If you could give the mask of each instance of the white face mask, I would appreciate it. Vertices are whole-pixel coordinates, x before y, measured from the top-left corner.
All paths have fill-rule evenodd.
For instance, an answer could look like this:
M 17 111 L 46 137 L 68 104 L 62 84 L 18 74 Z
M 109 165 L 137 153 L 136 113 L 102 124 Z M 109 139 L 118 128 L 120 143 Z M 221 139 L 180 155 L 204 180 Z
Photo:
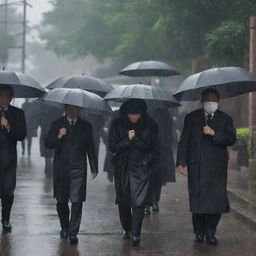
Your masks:
M 203 106 L 206 113 L 207 112 L 209 114 L 213 114 L 218 108 L 218 103 L 216 102 L 204 102 Z

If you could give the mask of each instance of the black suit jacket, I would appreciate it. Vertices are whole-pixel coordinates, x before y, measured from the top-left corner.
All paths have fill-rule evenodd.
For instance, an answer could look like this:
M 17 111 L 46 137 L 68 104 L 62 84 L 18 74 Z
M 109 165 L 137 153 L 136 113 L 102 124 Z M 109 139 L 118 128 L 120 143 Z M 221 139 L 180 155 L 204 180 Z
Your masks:
M 16 150 L 17 141 L 21 141 L 25 139 L 26 135 L 26 123 L 25 118 L 24 111 L 18 108 L 14 107 L 10 105 L 5 113 L 5 117 L 8 121 L 10 127 L 8 132 L 5 128 L 0 127 L 0 191 L 4 194 L 12 195 L 15 188 L 16 182 L 17 155 L 17 148 Z

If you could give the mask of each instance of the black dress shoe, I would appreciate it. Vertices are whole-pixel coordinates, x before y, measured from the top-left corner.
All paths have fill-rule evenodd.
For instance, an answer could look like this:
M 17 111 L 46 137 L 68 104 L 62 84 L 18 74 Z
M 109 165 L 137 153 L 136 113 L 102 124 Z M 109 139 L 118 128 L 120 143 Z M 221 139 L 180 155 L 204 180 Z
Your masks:
M 216 236 L 215 238 L 212 234 L 211 236 L 206 236 L 206 243 L 210 245 L 216 246 L 218 242 Z
M 130 239 L 131 238 L 130 233 L 129 231 L 124 231 L 123 233 L 123 237 L 126 241 L 126 239 Z
M 8 232 L 12 230 L 12 226 L 10 222 L 4 221 L 2 221 L 2 227 L 4 231 L 8 231 Z
M 204 235 L 196 234 L 195 237 L 195 242 L 199 243 L 203 243 L 204 241 Z
M 153 207 L 153 212 L 159 212 L 159 207 L 158 203 L 155 203 Z
M 145 215 L 150 215 L 151 211 L 150 210 L 150 206 L 146 206 L 144 212 Z
M 70 244 L 77 244 L 78 242 L 78 240 L 77 235 L 73 234 L 69 236 L 69 240 Z
M 139 245 L 141 240 L 140 238 L 141 237 L 135 234 L 133 234 L 132 237 L 132 245 L 134 246 L 138 246 Z
M 68 229 L 62 229 L 60 233 L 60 237 L 63 239 L 67 239 L 69 234 Z

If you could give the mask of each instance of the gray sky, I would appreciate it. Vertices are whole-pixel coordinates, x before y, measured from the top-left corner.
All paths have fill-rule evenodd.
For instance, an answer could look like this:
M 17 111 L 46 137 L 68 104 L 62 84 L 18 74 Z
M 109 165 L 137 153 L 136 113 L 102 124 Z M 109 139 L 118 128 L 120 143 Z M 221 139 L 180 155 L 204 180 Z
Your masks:
M 51 9 L 52 8 L 50 2 L 49 4 L 49 0 L 26 0 L 34 7 L 32 8 L 28 8 L 27 15 L 27 19 L 29 23 L 30 26 L 34 25 L 39 24 L 42 18 L 42 13 L 47 11 Z M 18 7 L 17 5 L 17 9 L 20 13 L 21 12 L 23 11 L 22 7 Z M 17 2 L 17 0 L 8 0 L 8 3 Z M 4 4 L 5 2 L 5 0 L 0 0 L 0 4 Z
M 32 8 L 28 8 L 28 20 L 31 26 L 32 25 L 39 24 L 41 20 L 42 16 L 42 13 L 47 11 L 51 9 L 51 5 L 49 2 L 49 0 L 28 0 L 28 2 L 34 7 Z

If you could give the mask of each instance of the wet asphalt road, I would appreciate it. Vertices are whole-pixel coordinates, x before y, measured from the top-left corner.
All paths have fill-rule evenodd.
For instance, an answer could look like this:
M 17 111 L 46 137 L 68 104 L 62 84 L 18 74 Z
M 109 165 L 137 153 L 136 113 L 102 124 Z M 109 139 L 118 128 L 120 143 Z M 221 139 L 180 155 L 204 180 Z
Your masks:
M 123 241 L 116 207 L 114 203 L 114 186 L 107 181 L 106 174 L 101 171 L 96 180 L 88 182 L 88 197 L 83 210 L 83 216 L 79 238 L 79 244 L 75 247 L 59 238 L 59 224 L 55 208 L 55 201 L 52 197 L 52 181 L 44 176 L 44 159 L 39 156 L 38 144 L 36 139 L 33 145 L 33 152 L 30 158 L 26 156 L 22 157 L 19 149 L 19 165 L 15 200 L 11 218 L 13 229 L 11 233 L 5 234 L 0 232 L 0 256 L 94 256 L 98 255 L 107 256 L 124 255 L 141 256 L 163 256 L 182 255 L 187 256 L 191 255 L 238 256 L 256 255 L 256 232 L 251 229 L 229 215 L 225 215 L 221 220 L 217 234 L 219 245 L 214 248 L 204 244 L 200 245 L 194 244 L 191 223 L 191 218 L 188 208 L 186 178 L 177 175 L 177 183 L 166 186 L 163 191 L 160 213 L 147 216 L 144 222 L 141 247 L 133 248 L 129 241 Z M 104 161 L 100 158 L 100 170 Z M 101 150 L 104 156 L 104 146 Z

